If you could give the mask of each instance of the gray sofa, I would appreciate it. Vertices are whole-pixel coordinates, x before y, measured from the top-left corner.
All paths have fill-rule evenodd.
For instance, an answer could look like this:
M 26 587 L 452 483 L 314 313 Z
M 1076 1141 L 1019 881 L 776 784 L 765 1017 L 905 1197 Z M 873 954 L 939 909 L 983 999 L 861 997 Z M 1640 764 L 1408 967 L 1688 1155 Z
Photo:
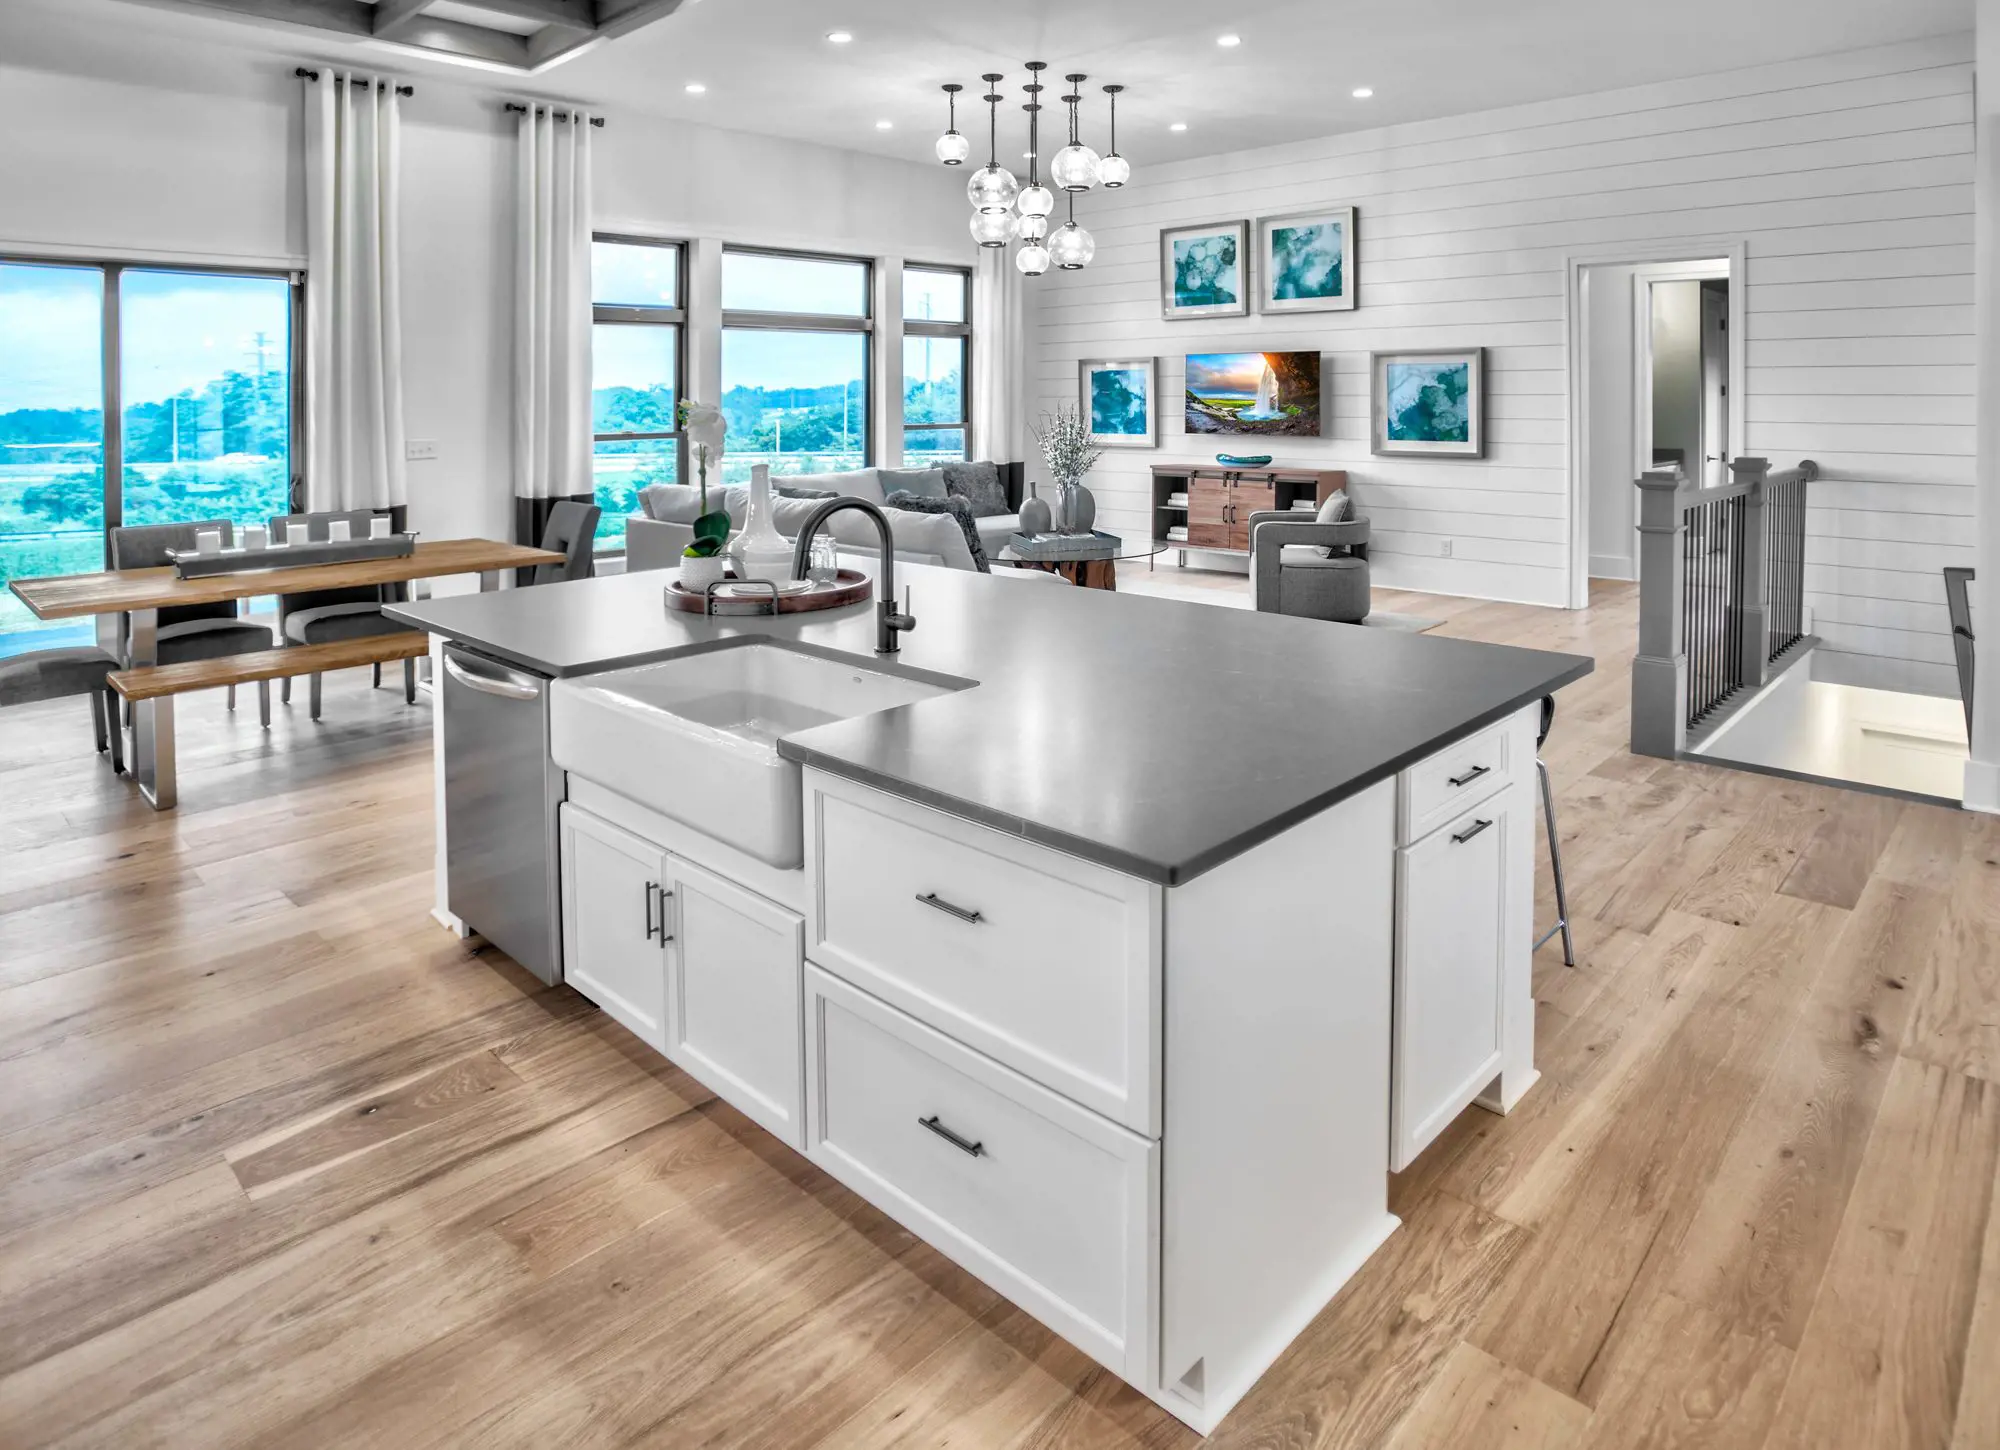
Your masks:
M 685 485 L 656 485 L 641 492 L 641 512 L 627 521 L 627 571 L 680 567 L 681 551 L 692 539 L 692 524 L 700 509 L 699 489 Z M 887 509 L 898 562 L 923 563 L 970 570 L 976 567 L 960 526 L 952 516 Z M 829 474 L 775 477 L 776 486 L 859 497 L 881 506 L 886 501 L 881 470 L 872 468 Z M 1000 465 L 1001 480 L 1013 512 L 974 519 L 987 558 L 995 557 L 1018 529 L 1021 465 Z M 858 512 L 838 514 L 829 526 L 841 551 L 872 555 L 878 549 L 873 525 Z M 774 496 L 773 510 L 778 531 L 789 539 L 823 500 Z M 749 489 L 741 486 L 709 488 L 710 507 L 721 506 L 731 519 L 732 529 L 740 528 L 747 514 Z
M 1253 598 L 1256 610 L 1347 623 L 1362 623 L 1370 612 L 1369 522 L 1365 517 L 1324 523 L 1286 511 L 1257 511 L 1250 514 Z

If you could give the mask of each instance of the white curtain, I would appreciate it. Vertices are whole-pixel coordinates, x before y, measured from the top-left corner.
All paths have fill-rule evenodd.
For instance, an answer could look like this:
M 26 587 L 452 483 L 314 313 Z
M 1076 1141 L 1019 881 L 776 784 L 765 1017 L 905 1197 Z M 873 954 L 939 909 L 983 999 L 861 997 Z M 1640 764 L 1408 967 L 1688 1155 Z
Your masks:
M 981 248 L 975 269 L 973 290 L 972 441 L 979 457 L 998 462 L 1023 460 L 1029 420 L 1025 362 L 1025 284 L 1007 248 Z
M 591 379 L 591 129 L 581 111 L 569 111 L 574 120 L 559 120 L 548 107 L 533 107 L 519 118 L 517 168 L 514 493 L 519 498 L 535 499 L 592 494 Z
M 393 82 L 328 73 L 312 83 L 307 109 L 308 245 L 306 413 L 306 502 L 311 509 L 379 508 L 407 503 L 403 406 L 400 283 L 400 107 Z

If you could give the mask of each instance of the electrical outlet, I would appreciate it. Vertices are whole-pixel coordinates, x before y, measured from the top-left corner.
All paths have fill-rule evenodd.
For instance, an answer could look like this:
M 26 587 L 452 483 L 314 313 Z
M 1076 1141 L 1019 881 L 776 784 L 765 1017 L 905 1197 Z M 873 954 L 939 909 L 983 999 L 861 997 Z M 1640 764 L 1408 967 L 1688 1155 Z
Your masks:
M 1441 540 L 1439 544 L 1439 553 L 1441 557 L 1448 558 L 1453 557 L 1453 540 L 1447 538 Z
M 434 460 L 439 457 L 439 444 L 434 440 L 413 440 L 406 441 L 406 461 L 421 461 Z

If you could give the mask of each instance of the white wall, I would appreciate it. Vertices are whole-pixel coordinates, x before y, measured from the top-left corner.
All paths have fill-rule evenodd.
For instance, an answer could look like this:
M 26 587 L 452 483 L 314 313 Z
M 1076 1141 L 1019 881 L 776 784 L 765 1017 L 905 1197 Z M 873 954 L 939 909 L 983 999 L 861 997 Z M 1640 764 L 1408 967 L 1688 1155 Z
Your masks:
M 1320 347 L 1327 355 L 1326 438 L 1287 445 L 1283 461 L 1349 468 L 1357 497 L 1376 525 L 1375 578 L 1385 584 L 1554 604 L 1563 601 L 1568 552 L 1565 259 L 1698 238 L 1747 241 L 1747 450 L 1785 466 L 1808 454 L 1823 465 L 1812 514 L 1808 590 L 1818 630 L 1870 683 L 1942 692 L 1953 688 L 1939 568 L 1972 561 L 1972 42 L 1959 36 L 1147 168 L 1123 192 L 1087 196 L 1078 212 L 1099 243 L 1089 270 L 1042 278 L 1033 289 L 1037 407 L 1074 400 L 1079 359 L 1157 353 L 1164 409 L 1162 449 L 1112 455 L 1093 478 L 1110 528 L 1147 528 L 1147 464 L 1212 454 L 1183 439 L 1178 405 L 1188 351 Z M 1357 311 L 1170 323 L 1160 320 L 1156 250 L 1161 227 L 1348 203 L 1360 207 Z M 1489 456 L 1476 462 L 1377 460 L 1368 454 L 1366 355 L 1371 348 L 1476 345 L 1489 349 Z
M 264 52 L 189 45 L 156 35 L 65 34 L 42 19 L 25 24 L 0 19 L 0 248 L 73 249 L 81 254 L 303 263 L 302 91 L 289 60 Z M 500 93 L 423 78 L 403 105 L 406 430 L 411 438 L 438 441 L 439 458 L 408 465 L 413 526 L 434 536 L 506 535 L 511 527 L 511 332 L 514 117 L 502 110 Z M 962 189 L 938 168 L 661 120 L 615 109 L 593 139 L 597 224 L 607 230 L 969 264 L 975 251 L 966 232 Z

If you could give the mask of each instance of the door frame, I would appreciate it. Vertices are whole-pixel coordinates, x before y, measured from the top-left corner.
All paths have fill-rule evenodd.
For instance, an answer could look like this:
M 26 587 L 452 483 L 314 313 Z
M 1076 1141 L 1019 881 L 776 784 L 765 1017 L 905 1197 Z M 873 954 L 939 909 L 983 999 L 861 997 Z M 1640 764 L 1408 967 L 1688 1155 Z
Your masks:
M 1585 267 L 1612 265 L 1641 267 L 1728 258 L 1730 284 L 1728 317 L 1729 456 L 1745 453 L 1744 433 L 1746 356 L 1747 244 L 1741 237 L 1692 239 L 1569 253 L 1564 255 L 1566 364 L 1568 565 L 1567 608 L 1582 609 L 1589 603 L 1588 456 L 1588 332 L 1582 294 Z

